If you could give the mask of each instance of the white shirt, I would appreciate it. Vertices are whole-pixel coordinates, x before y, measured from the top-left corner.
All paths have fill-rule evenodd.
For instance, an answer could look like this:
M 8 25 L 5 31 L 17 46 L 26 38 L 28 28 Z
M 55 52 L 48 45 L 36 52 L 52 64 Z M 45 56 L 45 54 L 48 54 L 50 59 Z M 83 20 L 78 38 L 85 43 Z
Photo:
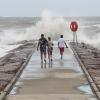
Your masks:
M 52 41 L 48 41 L 48 46 L 51 48 L 53 46 L 53 42 Z
M 65 46 L 65 42 L 64 38 L 60 38 L 58 41 L 59 45 L 57 45 L 61 48 Z

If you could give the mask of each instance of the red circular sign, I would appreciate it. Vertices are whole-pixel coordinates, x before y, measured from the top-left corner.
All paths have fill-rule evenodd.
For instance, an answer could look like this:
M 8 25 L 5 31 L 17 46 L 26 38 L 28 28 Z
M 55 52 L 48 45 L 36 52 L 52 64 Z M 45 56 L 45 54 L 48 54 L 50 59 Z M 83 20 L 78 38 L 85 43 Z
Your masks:
M 72 23 L 71 21 L 70 28 L 73 32 L 76 32 L 78 28 L 78 26 L 77 22 L 73 21 Z

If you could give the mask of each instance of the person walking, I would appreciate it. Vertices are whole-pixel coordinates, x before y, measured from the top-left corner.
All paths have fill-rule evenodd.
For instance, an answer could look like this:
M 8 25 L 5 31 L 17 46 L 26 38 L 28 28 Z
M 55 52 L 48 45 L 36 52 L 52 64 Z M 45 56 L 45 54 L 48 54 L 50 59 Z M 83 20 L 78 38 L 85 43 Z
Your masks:
M 44 56 L 44 61 L 46 64 L 46 52 L 48 44 L 48 42 L 46 38 L 45 39 L 44 34 L 41 34 L 41 38 L 38 40 L 38 44 L 37 49 L 37 51 L 40 46 L 40 48 L 41 60 L 42 64 L 43 62 L 43 54 Z
M 53 42 L 51 41 L 51 37 L 48 37 L 48 56 L 49 62 L 52 61 L 52 56 L 53 46 Z
M 63 37 L 63 35 L 60 35 L 60 37 L 58 41 L 58 47 L 60 52 L 61 58 L 62 59 L 63 59 L 64 47 L 65 45 L 67 49 L 68 48 L 66 43 Z

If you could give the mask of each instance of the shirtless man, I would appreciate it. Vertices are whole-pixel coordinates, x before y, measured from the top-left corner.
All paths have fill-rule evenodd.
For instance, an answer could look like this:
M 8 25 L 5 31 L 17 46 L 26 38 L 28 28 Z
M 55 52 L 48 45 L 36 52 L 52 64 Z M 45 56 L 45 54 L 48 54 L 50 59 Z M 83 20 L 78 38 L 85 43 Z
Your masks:
M 37 51 L 40 46 L 41 59 L 41 62 L 43 62 L 43 54 L 44 56 L 44 61 L 46 64 L 46 49 L 48 45 L 48 41 L 47 40 L 44 36 L 44 34 L 41 34 L 41 37 L 38 42 Z

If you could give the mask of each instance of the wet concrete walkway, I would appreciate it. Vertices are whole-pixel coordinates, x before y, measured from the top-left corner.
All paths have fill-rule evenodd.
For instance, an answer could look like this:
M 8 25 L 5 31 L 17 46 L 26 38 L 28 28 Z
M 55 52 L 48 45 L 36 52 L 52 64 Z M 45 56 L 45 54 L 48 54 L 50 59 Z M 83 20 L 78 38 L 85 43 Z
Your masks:
M 6 100 L 96 100 L 95 97 L 92 92 L 87 80 L 84 75 L 84 74 L 81 69 L 80 66 L 75 58 L 71 49 L 69 48 L 65 50 L 64 56 L 63 60 L 60 60 L 60 57 L 59 52 L 56 46 L 54 48 L 53 57 L 53 61 L 52 63 L 48 63 L 48 59 L 46 65 L 45 63 L 41 64 L 39 53 L 40 52 L 35 51 L 30 60 L 28 64 L 22 74 L 18 81 L 15 85 L 13 89 L 9 95 L 8 95 Z

